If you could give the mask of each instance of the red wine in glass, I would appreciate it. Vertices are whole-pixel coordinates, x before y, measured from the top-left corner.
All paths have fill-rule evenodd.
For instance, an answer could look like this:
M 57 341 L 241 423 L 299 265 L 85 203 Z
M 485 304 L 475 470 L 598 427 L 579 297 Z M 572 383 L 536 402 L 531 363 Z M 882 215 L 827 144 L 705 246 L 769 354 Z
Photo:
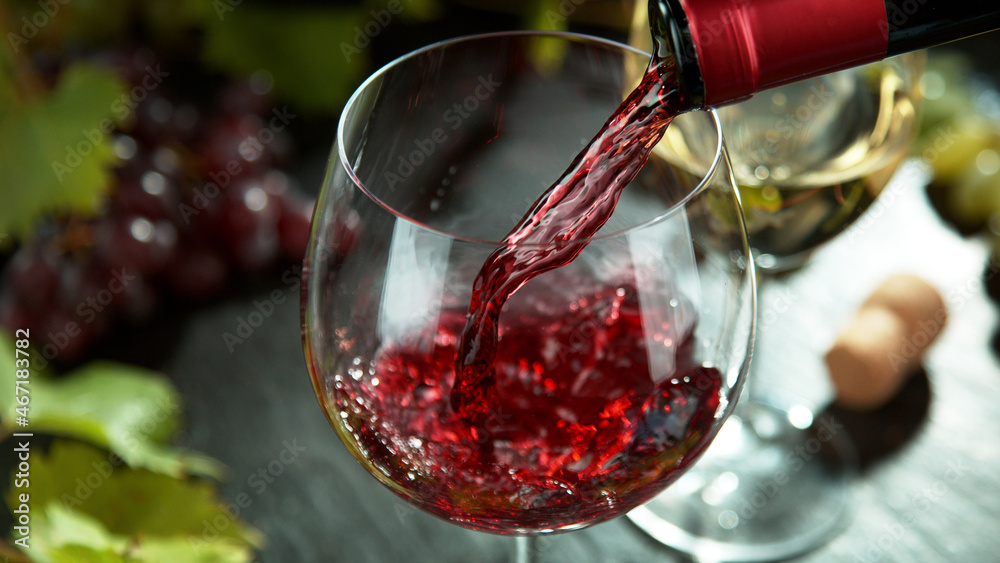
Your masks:
M 670 484 L 700 455 L 731 406 L 730 353 L 724 337 L 738 322 L 722 322 L 689 294 L 715 282 L 732 298 L 743 285 L 698 273 L 733 266 L 729 261 L 695 261 L 693 256 L 663 256 L 668 244 L 693 244 L 687 212 L 637 224 L 630 214 L 669 207 L 659 184 L 622 194 L 669 123 L 674 110 L 673 66 L 655 65 L 557 185 L 542 196 L 500 248 L 393 219 L 365 198 L 339 199 L 356 188 L 352 181 L 331 180 L 333 204 L 324 207 L 320 227 L 333 225 L 344 208 L 358 209 L 368 233 L 334 270 L 318 246 L 305 307 L 307 354 L 318 394 L 338 434 L 363 466 L 396 494 L 417 507 L 465 527 L 502 534 L 525 534 L 575 529 L 619 516 L 652 498 Z M 551 92 L 583 92 L 571 107 L 588 112 L 622 91 L 620 77 L 574 80 L 577 64 L 598 75 L 621 68 L 618 47 L 587 42 L 556 76 L 511 66 L 510 96 L 496 100 L 498 109 L 536 102 Z M 459 192 L 442 207 L 441 222 L 478 220 L 480 213 L 492 214 L 490 226 L 508 217 L 487 207 L 494 197 L 508 193 L 500 181 L 479 183 L 475 175 L 460 185 L 484 192 Z M 491 307 L 482 316 L 493 324 L 467 350 L 489 351 L 488 356 L 464 354 L 484 370 L 464 373 L 457 353 L 479 327 L 470 324 L 469 301 Z M 483 155 L 486 161 L 537 150 L 531 129 L 512 129 Z M 620 197 L 628 206 L 621 215 L 632 227 L 604 239 L 593 239 Z M 504 61 L 529 52 L 530 40 L 488 37 L 478 41 L 500 45 Z M 381 171 L 385 147 L 347 138 L 348 156 L 358 149 Z M 428 57 L 404 61 L 408 71 L 383 77 L 424 83 Z M 399 103 L 357 108 L 359 123 L 396 114 Z M 495 63 L 497 48 L 484 49 L 470 57 L 472 70 Z M 399 199 L 419 198 L 428 182 L 419 177 Z M 437 166 L 456 162 L 471 169 L 479 160 L 442 156 Z M 649 168 L 654 183 L 674 177 L 668 171 Z M 559 140 L 561 151 L 578 137 L 567 131 Z M 422 97 L 432 118 L 438 113 L 431 97 Z M 466 51 L 453 51 L 452 64 L 465 60 Z M 467 142 L 458 138 L 453 147 L 464 156 Z M 474 286 L 471 275 L 486 265 Z
M 470 308 L 445 311 L 438 320 L 433 353 L 418 344 L 427 338 L 384 345 L 377 362 L 378 393 L 352 398 L 381 413 L 381 426 L 370 421 L 355 427 L 368 448 L 367 457 L 379 467 L 397 467 L 406 474 L 389 476 L 392 481 L 413 483 L 404 496 L 429 511 L 476 529 L 505 533 L 567 528 L 605 519 L 644 502 L 674 479 L 696 455 L 695 446 L 711 427 L 720 402 L 721 376 L 717 370 L 698 366 L 692 361 L 690 331 L 666 343 L 673 351 L 671 366 L 651 366 L 634 273 L 615 283 L 591 284 L 578 299 L 553 316 L 550 309 L 562 296 L 552 291 L 532 290 L 528 298 L 548 314 L 535 314 L 533 307 L 505 310 L 501 335 L 500 313 L 508 299 L 534 277 L 570 264 L 586 246 L 575 241 L 591 237 L 609 220 L 623 188 L 632 181 L 680 107 L 672 64 L 654 58 L 641 82 L 555 184 L 545 192 L 482 267 L 474 283 Z M 581 295 L 580 281 L 568 276 L 542 287 L 575 288 L 569 293 Z M 384 436 L 412 436 L 406 443 L 386 441 Z M 576 347 L 571 343 L 583 330 L 589 332 Z M 420 380 L 415 374 L 438 374 Z
M 394 491 L 426 511 L 473 529 L 506 534 L 578 527 L 611 518 L 645 502 L 674 480 L 698 454 L 719 410 L 721 373 L 693 363 L 691 332 L 679 334 L 667 325 L 659 335 L 649 334 L 648 318 L 677 319 L 671 312 L 640 308 L 637 275 L 623 270 L 617 279 L 584 280 L 578 270 L 550 272 L 550 283 L 527 285 L 507 306 L 490 372 L 498 389 L 478 425 L 471 425 L 451 408 L 448 397 L 454 380 L 454 351 L 467 317 L 463 306 L 446 309 L 424 331 L 383 345 L 371 366 L 358 365 L 357 370 L 371 369 L 374 377 L 340 384 L 336 397 L 345 422 L 365 451 L 366 459 L 395 483 Z M 672 370 L 651 365 L 648 345 L 662 346 L 674 335 Z

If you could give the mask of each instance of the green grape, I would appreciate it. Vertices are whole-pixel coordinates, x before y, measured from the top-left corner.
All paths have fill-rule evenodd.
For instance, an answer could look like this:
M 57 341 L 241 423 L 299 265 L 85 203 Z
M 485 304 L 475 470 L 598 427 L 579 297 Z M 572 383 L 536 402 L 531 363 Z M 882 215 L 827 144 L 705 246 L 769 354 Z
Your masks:
M 946 186 L 968 181 L 964 177 L 969 170 L 975 168 L 975 158 L 984 150 L 1000 146 L 1000 131 L 992 124 L 980 116 L 969 112 L 957 117 L 924 136 L 915 146 L 916 155 L 923 157 L 934 169 L 934 183 Z
M 969 163 L 955 183 L 942 189 L 947 190 L 945 200 L 951 219 L 966 229 L 974 231 L 984 228 L 992 215 L 1000 209 L 1000 175 L 995 171 L 989 173 L 976 164 L 977 156 L 983 151 L 977 151 L 970 154 L 967 159 Z

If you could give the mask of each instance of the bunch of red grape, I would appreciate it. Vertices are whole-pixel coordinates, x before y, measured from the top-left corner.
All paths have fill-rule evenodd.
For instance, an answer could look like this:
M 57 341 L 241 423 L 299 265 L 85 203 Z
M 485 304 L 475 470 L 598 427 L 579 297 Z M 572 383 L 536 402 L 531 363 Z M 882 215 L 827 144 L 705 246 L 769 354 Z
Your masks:
M 225 84 L 206 105 L 173 99 L 163 86 L 143 93 L 123 126 L 113 134 L 113 149 L 121 164 L 115 171 L 116 182 L 97 217 L 64 216 L 44 218 L 34 237 L 15 250 L 0 281 L 0 325 L 11 331 L 27 327 L 44 358 L 68 365 L 77 361 L 118 322 L 147 322 L 167 301 L 198 302 L 218 296 L 237 274 L 266 271 L 277 266 L 300 263 L 308 240 L 313 200 L 295 187 L 294 182 L 281 168 L 291 156 L 292 140 L 287 128 L 294 114 L 268 100 L 266 82 L 247 80 Z M 129 64 L 118 66 L 123 77 L 135 86 L 142 77 L 142 57 L 130 57 Z

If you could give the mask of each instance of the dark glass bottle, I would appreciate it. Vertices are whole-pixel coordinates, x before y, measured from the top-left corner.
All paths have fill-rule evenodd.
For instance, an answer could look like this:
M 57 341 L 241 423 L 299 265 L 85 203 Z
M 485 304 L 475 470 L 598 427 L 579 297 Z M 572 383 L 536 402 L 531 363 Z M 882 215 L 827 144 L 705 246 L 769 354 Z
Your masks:
M 1000 0 L 649 0 L 649 18 L 655 48 L 660 56 L 671 53 L 676 61 L 682 93 L 692 108 L 723 105 L 745 99 L 759 91 L 803 79 L 880 60 L 886 57 L 932 46 L 1000 28 Z

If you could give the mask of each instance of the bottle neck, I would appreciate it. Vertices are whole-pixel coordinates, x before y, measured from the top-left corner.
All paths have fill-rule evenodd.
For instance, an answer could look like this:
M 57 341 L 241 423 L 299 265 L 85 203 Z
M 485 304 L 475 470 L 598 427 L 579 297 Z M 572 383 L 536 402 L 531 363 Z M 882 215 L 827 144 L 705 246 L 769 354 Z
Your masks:
M 699 63 L 699 58 L 686 14 L 678 0 L 649 0 L 649 20 L 652 34 L 653 54 L 656 59 L 663 60 L 668 57 L 673 57 L 682 102 L 693 108 L 705 107 L 704 85 L 702 72 Z
M 883 0 L 886 12 L 886 26 L 884 30 L 888 38 L 887 56 L 892 56 L 957 40 L 1000 28 L 1000 3 L 996 0 Z
M 654 44 L 660 56 L 668 49 L 676 60 L 681 92 L 692 108 L 724 105 L 745 99 L 759 91 L 804 79 L 880 60 L 887 57 L 1000 28 L 1000 0 L 839 0 L 835 4 L 825 0 L 649 0 L 649 14 Z

